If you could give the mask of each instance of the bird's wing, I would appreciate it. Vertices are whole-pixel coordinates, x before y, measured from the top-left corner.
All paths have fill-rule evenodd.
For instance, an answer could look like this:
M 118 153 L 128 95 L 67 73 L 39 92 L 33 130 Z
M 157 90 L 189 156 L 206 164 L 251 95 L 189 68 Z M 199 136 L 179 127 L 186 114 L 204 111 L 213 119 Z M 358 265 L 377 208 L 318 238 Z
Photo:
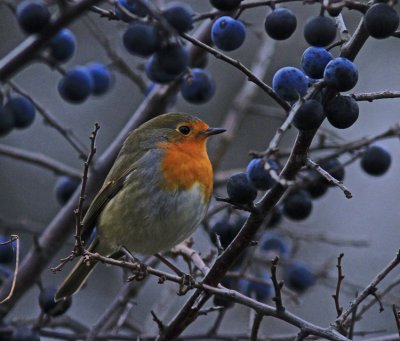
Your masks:
M 94 198 L 85 215 L 82 222 L 83 227 L 82 236 L 81 236 L 84 241 L 88 240 L 99 215 L 107 204 L 123 187 L 128 176 L 135 172 L 138 162 L 150 152 L 150 150 L 146 151 L 142 151 L 137 153 L 129 153 L 125 154 L 121 153 L 117 158 L 125 158 L 124 162 L 119 163 L 114 165 L 110 171 L 102 187 Z M 125 170 L 121 168 L 121 163 L 131 165 Z

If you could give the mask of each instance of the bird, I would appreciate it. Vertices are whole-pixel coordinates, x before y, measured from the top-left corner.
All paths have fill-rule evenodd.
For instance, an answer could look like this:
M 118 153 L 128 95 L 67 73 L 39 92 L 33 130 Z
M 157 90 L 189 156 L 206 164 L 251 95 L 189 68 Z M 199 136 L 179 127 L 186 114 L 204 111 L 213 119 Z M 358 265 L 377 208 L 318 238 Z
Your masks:
M 205 122 L 194 116 L 183 113 L 165 113 L 147 121 L 128 134 L 101 188 L 91 203 L 82 220 L 83 234 L 96 226 L 96 236 L 87 248 L 91 252 L 96 252 L 104 256 L 117 258 L 121 256 L 121 250 L 147 255 L 151 255 L 170 249 L 190 236 L 195 230 L 206 214 L 213 191 L 213 170 L 207 151 L 206 142 L 210 136 L 223 133 L 226 129 L 209 127 Z M 88 264 L 82 256 L 55 293 L 55 302 L 72 296 L 83 286 L 96 264 L 94 259 Z

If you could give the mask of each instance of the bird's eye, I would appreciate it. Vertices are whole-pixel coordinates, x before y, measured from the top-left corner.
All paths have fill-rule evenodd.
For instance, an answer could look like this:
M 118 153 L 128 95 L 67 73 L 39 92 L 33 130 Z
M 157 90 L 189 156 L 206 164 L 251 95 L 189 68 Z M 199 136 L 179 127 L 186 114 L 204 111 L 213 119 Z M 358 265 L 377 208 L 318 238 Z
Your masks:
M 186 126 L 180 126 L 178 129 L 180 133 L 184 134 L 182 135 L 187 135 L 189 134 L 191 130 L 190 127 Z

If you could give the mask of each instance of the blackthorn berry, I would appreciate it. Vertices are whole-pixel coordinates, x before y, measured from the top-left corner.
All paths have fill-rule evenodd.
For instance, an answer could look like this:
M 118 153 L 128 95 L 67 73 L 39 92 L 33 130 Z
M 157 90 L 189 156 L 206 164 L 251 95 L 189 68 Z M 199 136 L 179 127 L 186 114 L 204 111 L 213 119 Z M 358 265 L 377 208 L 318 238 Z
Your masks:
M 62 29 L 51 41 L 49 45 L 49 53 L 52 58 L 59 62 L 66 62 L 71 59 L 75 51 L 77 43 L 75 36 L 69 29 Z
M 112 82 L 112 76 L 111 72 L 107 66 L 103 64 L 99 63 L 92 63 L 88 65 L 88 69 L 93 80 L 93 91 L 92 91 L 94 95 L 101 95 L 105 93 L 110 89 Z
M 279 96 L 288 101 L 295 101 L 306 94 L 308 87 L 308 80 L 302 71 L 294 67 L 283 67 L 277 71 L 273 77 L 272 84 L 273 89 Z
M 197 104 L 201 104 L 207 102 L 214 96 L 215 92 L 215 82 L 211 76 L 211 74 L 205 70 L 198 68 L 194 68 L 189 72 L 184 75 L 181 80 L 181 85 L 180 87 L 181 93 L 184 99 L 191 103 Z
M 31 101 L 27 98 L 23 96 L 14 96 L 9 98 L 5 104 L 5 110 L 10 112 L 14 117 L 14 126 L 17 128 L 26 128 L 32 124 L 34 120 L 35 116 L 35 108 Z
M 49 24 L 51 17 L 50 11 L 44 2 L 40 0 L 24 0 L 17 5 L 16 12 L 17 20 L 20 26 L 26 33 L 31 34 L 40 32 L 42 30 Z
M 296 220 L 302 220 L 307 218 L 311 214 L 312 208 L 312 204 L 311 197 L 308 192 L 298 189 L 290 192 L 286 197 L 283 202 L 283 212 L 285 216 L 291 219 Z
M 265 169 L 265 162 L 260 158 L 255 158 L 250 161 L 248 165 L 246 170 L 248 178 L 251 183 L 256 189 L 261 190 L 267 190 L 271 188 L 275 184 L 275 180 L 272 177 L 269 171 Z M 280 168 L 276 161 L 272 160 L 267 160 L 268 165 L 267 166 L 273 170 L 278 173 L 280 172 Z
M 215 21 L 212 26 L 211 33 L 211 37 L 212 41 L 216 46 L 222 50 L 227 51 L 231 51 L 236 49 L 240 47 L 243 43 L 245 39 L 246 35 L 246 29 L 243 23 L 228 16 L 222 16 Z
M 162 40 L 157 26 L 151 23 L 143 22 L 133 22 L 123 34 L 123 43 L 128 52 L 132 54 L 140 56 L 145 57 L 149 56 L 155 52 L 160 49 Z
M 361 167 L 367 174 L 375 176 L 380 176 L 386 173 L 390 166 L 391 162 L 391 156 L 387 150 L 380 146 L 375 145 L 367 148 L 363 155 L 361 159 Z
M 302 56 L 301 65 L 304 71 L 307 75 L 313 79 L 318 79 L 323 78 L 324 70 L 327 65 L 333 58 L 332 54 L 324 48 L 311 46 L 305 50 Z
M 285 267 L 283 276 L 284 282 L 288 288 L 295 291 L 299 293 L 303 293 L 309 288 L 314 285 L 316 281 L 316 277 L 314 273 L 310 269 L 309 265 L 304 262 L 300 261 L 294 261 Z
M 193 16 L 194 14 L 192 8 L 188 4 L 182 3 L 173 3 L 166 8 L 162 13 L 164 17 L 172 27 L 180 33 L 189 32 L 193 27 Z
M 227 192 L 229 197 L 234 203 L 241 204 L 247 204 L 252 203 L 255 199 L 257 195 L 257 190 L 253 187 L 248 178 L 246 173 L 242 172 L 243 173 L 237 173 L 231 176 L 228 181 L 227 186 Z
M 304 36 L 306 40 L 310 45 L 319 47 L 323 47 L 327 46 L 333 42 L 336 36 L 336 26 L 334 22 L 331 18 L 323 16 L 315 16 L 308 19 L 304 27 Z
M 58 180 L 55 186 L 55 191 L 56 197 L 60 204 L 65 204 L 76 190 L 80 183 L 80 179 L 74 178 L 67 176 L 63 176 L 58 179 Z
M 373 37 L 377 39 L 383 39 L 388 37 L 395 32 L 399 25 L 399 16 L 394 8 L 385 3 L 376 3 L 369 8 L 366 13 L 364 19 L 364 26 L 368 33 Z
M 350 127 L 355 123 L 358 118 L 359 114 L 359 108 L 357 103 L 355 99 L 351 96 L 347 96 L 337 95 L 325 105 L 325 110 L 327 117 L 328 121 L 335 127 L 340 129 L 344 129 Z
M 58 90 L 62 98 L 67 101 L 76 104 L 81 103 L 87 99 L 93 90 L 93 80 L 91 75 L 89 71 L 86 67 L 78 66 L 72 69 L 66 73 L 66 75 L 62 78 L 58 84 Z
M 189 58 L 187 50 L 183 46 L 179 44 L 170 44 L 160 49 L 153 55 L 155 64 L 156 63 L 159 65 L 160 69 L 168 75 L 178 76 L 187 69 L 189 62 Z
M 271 13 L 267 15 L 265 22 L 265 30 L 268 35 L 272 38 L 278 40 L 284 40 L 288 38 L 293 34 L 295 30 L 297 25 L 297 21 L 296 17 L 292 11 L 288 9 L 284 8 L 275 8 Z
M 327 85 L 339 91 L 347 91 L 353 88 L 357 84 L 358 78 L 358 71 L 356 66 L 351 61 L 347 59 L 342 57 L 338 57 L 330 61 L 327 65 L 324 72 L 324 80 L 326 81 Z
M 280 234 L 272 232 L 265 232 L 262 237 L 259 244 L 262 252 L 267 252 L 269 258 L 273 259 L 276 255 L 281 258 L 288 258 L 290 254 L 290 242 Z
M 309 99 L 304 102 L 298 110 L 293 119 L 293 123 L 296 128 L 300 130 L 310 130 L 317 129 L 321 124 L 325 118 L 325 114 L 322 106 L 320 102 L 314 99 Z

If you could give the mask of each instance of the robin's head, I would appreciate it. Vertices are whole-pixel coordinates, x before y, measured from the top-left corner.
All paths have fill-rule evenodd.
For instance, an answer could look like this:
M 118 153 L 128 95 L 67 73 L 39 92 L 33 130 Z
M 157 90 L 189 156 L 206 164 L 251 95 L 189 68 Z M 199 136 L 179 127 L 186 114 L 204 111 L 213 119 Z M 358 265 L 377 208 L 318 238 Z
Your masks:
M 209 136 L 221 133 L 225 131 L 225 129 L 217 128 L 211 128 L 204 122 L 198 118 L 187 114 L 179 113 L 168 113 L 156 117 L 142 125 L 139 129 L 141 135 L 145 135 L 147 142 L 160 143 L 166 142 L 177 143 L 204 143 Z

